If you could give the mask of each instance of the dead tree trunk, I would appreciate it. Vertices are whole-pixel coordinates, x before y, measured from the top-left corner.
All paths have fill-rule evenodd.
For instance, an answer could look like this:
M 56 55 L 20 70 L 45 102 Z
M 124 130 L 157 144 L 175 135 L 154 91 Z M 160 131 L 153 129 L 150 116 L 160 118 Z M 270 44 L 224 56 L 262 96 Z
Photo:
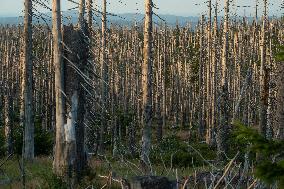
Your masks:
M 199 122 L 199 137 L 202 138 L 203 138 L 205 129 L 204 110 L 204 94 L 205 96 L 204 89 L 204 78 L 203 78 L 205 74 L 204 70 L 204 15 L 201 16 L 200 27 L 200 55 L 199 74 L 199 109 L 200 107 L 198 116 Z
M 79 70 L 76 74 L 77 81 L 77 85 L 74 87 L 74 91 L 72 97 L 76 97 L 76 92 L 78 95 L 78 102 L 77 119 L 75 119 L 76 125 L 75 129 L 76 133 L 76 160 L 75 171 L 77 175 L 77 179 L 80 179 L 82 175 L 82 171 L 83 171 L 87 164 L 86 154 L 85 149 L 85 128 L 84 124 L 85 112 L 85 100 L 86 96 L 85 91 L 85 82 L 84 75 L 86 78 L 86 68 L 89 50 L 88 48 L 89 44 L 87 43 L 89 34 L 86 22 L 84 18 L 85 6 L 85 0 L 81 0 L 79 8 L 79 15 L 78 32 L 77 30 L 78 36 L 78 43 L 72 43 L 75 47 L 73 52 L 78 58 L 76 67 L 77 66 Z M 77 37 L 71 40 L 74 42 Z M 69 77 L 71 81 L 73 77 Z
M 92 31 L 93 23 L 93 10 L 92 12 L 93 4 L 93 0 L 87 0 L 87 22 L 89 30 L 90 31 Z
M 223 159 L 222 158 L 225 152 L 226 154 L 227 148 L 227 140 L 229 123 L 228 100 L 229 96 L 228 85 L 228 72 L 227 68 L 228 64 L 228 56 L 229 48 L 228 50 L 229 42 L 229 0 L 225 0 L 225 12 L 223 38 L 223 43 L 221 73 L 221 84 L 220 105 L 220 123 L 217 129 L 217 152 L 219 159 Z
M 104 152 L 104 142 L 107 123 L 107 116 L 108 90 L 109 92 L 108 85 L 108 63 L 106 57 L 106 26 L 107 22 L 106 17 L 106 9 L 107 4 L 106 0 L 103 0 L 103 7 L 102 24 L 102 28 L 101 51 L 101 55 L 100 59 L 102 68 L 102 111 L 102 117 L 100 133 L 99 150 L 100 154 Z
M 277 127 L 275 135 L 277 139 L 283 140 L 284 138 L 284 62 L 283 60 L 277 63 L 278 71 L 278 87 L 277 104 L 277 108 L 278 120 Z
M 53 30 L 52 28 L 53 36 L 53 40 L 54 48 L 53 55 L 54 59 L 55 77 L 55 97 L 56 103 L 55 101 L 56 107 L 56 133 L 54 157 L 53 166 L 54 173 L 59 176 L 64 176 L 66 173 L 65 169 L 68 164 L 68 160 L 64 152 L 65 141 L 64 136 L 65 110 L 64 87 L 64 68 L 62 58 L 62 44 L 61 21 L 61 15 L 60 0 L 52 0 L 52 18 Z
M 268 98 L 269 94 L 268 75 L 268 70 L 266 62 L 266 56 L 267 36 L 267 10 L 267 0 L 264 0 L 264 15 L 262 27 L 261 45 L 260 48 L 261 53 L 260 68 L 260 98 L 259 117 L 259 132 L 264 136 L 266 135 L 267 117 Z
M 144 62 L 142 66 L 142 83 L 143 105 L 143 116 L 142 120 L 143 128 L 142 145 L 141 158 L 141 164 L 145 169 L 145 173 L 151 173 L 150 166 L 150 161 L 149 159 L 151 143 L 151 137 L 152 115 L 152 75 L 153 59 L 152 46 L 153 38 L 152 34 L 153 30 L 152 23 L 152 17 L 153 11 L 152 13 L 153 4 L 152 0 L 145 0 L 145 9 L 146 13 L 145 17 L 144 34 Z
M 24 31 L 24 37 L 23 60 L 23 67 L 22 86 L 23 106 L 21 110 L 24 111 L 20 114 L 23 116 L 21 120 L 23 123 L 25 129 L 24 134 L 24 158 L 30 160 L 34 158 L 34 136 L 33 103 L 33 73 L 32 50 L 32 0 L 25 0 L 25 8 Z

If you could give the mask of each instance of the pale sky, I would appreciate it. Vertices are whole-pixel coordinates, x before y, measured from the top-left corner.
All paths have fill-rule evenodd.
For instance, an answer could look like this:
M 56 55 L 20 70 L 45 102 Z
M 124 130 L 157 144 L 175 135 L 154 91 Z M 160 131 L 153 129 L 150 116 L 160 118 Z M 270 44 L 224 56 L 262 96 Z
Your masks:
M 206 14 L 207 8 L 206 0 L 153 0 L 155 4 L 159 7 L 159 10 L 154 10 L 159 14 L 169 14 L 181 16 L 198 16 L 202 14 Z M 109 0 L 108 11 L 114 13 L 143 13 L 144 9 L 144 0 Z M 21 11 L 23 10 L 23 0 L 0 0 L 0 16 L 10 16 L 21 15 Z M 231 9 L 231 13 L 237 12 L 238 15 L 254 16 L 255 8 L 254 9 L 256 0 L 232 0 L 237 4 L 235 5 L 242 6 L 236 9 L 238 10 Z M 284 13 L 284 10 L 281 10 L 280 5 L 284 0 L 268 0 L 270 5 L 269 6 L 269 15 L 280 15 Z M 67 8 L 76 7 L 66 0 L 62 0 L 61 2 L 63 10 L 66 10 Z M 94 0 L 99 8 L 102 0 Z M 262 12 L 262 3 L 259 4 L 259 14 L 263 13 Z M 221 9 L 223 6 L 223 0 L 219 0 Z M 48 9 L 38 9 L 42 12 L 48 12 Z M 243 8 L 243 6 L 252 6 L 248 8 Z M 43 2 L 52 0 L 39 0 Z M 214 5 L 216 0 L 212 0 Z M 261 2 L 264 0 L 259 0 L 257 1 Z M 39 7 L 37 4 L 35 7 Z M 75 0 L 73 1 L 79 1 Z

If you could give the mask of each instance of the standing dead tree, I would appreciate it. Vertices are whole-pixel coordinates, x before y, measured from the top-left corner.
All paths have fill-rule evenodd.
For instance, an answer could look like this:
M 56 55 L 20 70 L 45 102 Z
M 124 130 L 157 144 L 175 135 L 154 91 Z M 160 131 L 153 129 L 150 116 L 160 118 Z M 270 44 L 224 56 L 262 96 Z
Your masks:
M 223 39 L 222 43 L 223 43 L 222 55 L 221 74 L 221 89 L 219 98 L 220 100 L 220 124 L 218 125 L 217 132 L 217 147 L 219 158 L 222 159 L 222 157 L 227 151 L 227 141 L 229 126 L 229 111 L 228 107 L 229 103 L 228 101 L 229 95 L 228 87 L 229 78 L 228 74 L 229 46 L 229 0 L 225 0 L 225 12 L 223 34 Z
M 73 172 L 75 172 L 78 179 L 81 177 L 83 171 L 87 164 L 85 148 L 85 128 L 84 124 L 85 110 L 85 97 L 84 82 L 86 78 L 85 70 L 89 51 L 88 50 L 88 30 L 86 22 L 84 18 L 85 6 L 85 1 L 81 0 L 79 6 L 79 11 L 78 24 L 76 27 L 70 26 L 63 26 L 63 36 L 61 32 L 60 11 L 60 1 L 53 1 L 53 28 L 54 50 L 55 78 L 56 100 L 56 144 L 55 149 L 54 172 L 58 175 L 73 179 Z M 61 47 L 63 43 L 65 47 Z
M 141 161 L 142 165 L 145 169 L 146 174 L 147 173 L 151 172 L 149 155 L 150 155 L 151 140 L 152 114 L 152 94 L 153 60 L 152 46 L 153 40 L 153 23 L 152 18 L 153 12 L 152 7 L 153 9 L 153 4 L 152 0 L 145 0 L 145 8 L 146 14 L 145 14 L 144 37 L 144 52 L 143 50 L 144 57 L 144 61 L 142 67 L 142 78 L 143 112 L 142 120 L 143 128 L 142 142 Z
M 264 13 L 262 27 L 261 34 L 262 32 L 261 39 L 261 43 L 260 47 L 261 55 L 260 63 L 261 61 L 260 68 L 260 77 L 259 75 L 260 83 L 260 101 L 259 120 L 259 130 L 264 136 L 266 135 L 267 119 L 268 98 L 269 94 L 269 83 L 268 79 L 269 79 L 268 67 L 266 59 L 267 53 L 267 26 L 267 0 L 264 0 Z
M 108 69 L 109 71 L 107 56 L 106 40 L 107 36 L 107 30 L 106 9 L 107 4 L 106 0 L 103 0 L 103 6 L 102 21 L 101 36 L 102 34 L 101 43 L 101 55 L 100 60 L 102 72 L 101 71 L 102 79 L 101 85 L 102 91 L 102 117 L 100 134 L 100 138 L 99 151 L 102 153 L 104 150 L 104 142 L 106 129 L 107 121 L 108 102 L 109 84 L 108 79 L 109 81 L 108 74 Z
M 23 63 L 22 78 L 22 94 L 23 100 L 21 110 L 21 124 L 25 127 L 24 134 L 24 158 L 30 160 L 34 158 L 34 119 L 33 114 L 34 116 L 33 107 L 33 71 L 32 48 L 32 14 L 33 16 L 32 9 L 32 0 L 25 0 L 25 8 L 24 31 L 24 42 L 22 58 Z

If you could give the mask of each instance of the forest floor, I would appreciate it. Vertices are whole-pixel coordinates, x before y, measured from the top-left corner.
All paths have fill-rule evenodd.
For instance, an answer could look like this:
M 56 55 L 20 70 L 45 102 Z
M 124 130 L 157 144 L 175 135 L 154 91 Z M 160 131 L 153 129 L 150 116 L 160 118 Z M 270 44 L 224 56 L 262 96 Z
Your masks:
M 215 161 L 216 157 L 216 150 L 204 143 L 195 141 L 189 142 L 193 135 L 189 134 L 188 130 L 178 130 L 174 131 L 171 131 L 171 135 L 166 136 L 160 144 L 155 139 L 151 154 L 152 166 L 152 172 L 154 176 L 166 176 L 171 182 L 178 179 L 181 184 L 187 179 L 191 182 L 196 184 L 198 181 L 203 182 L 206 177 L 209 181 L 212 172 L 222 174 L 221 169 L 222 171 L 225 165 L 217 165 Z M 90 188 L 100 189 L 103 185 L 109 184 L 110 175 L 115 180 L 125 179 L 128 180 L 134 177 L 144 175 L 140 168 L 139 159 L 139 155 L 131 156 L 129 154 L 119 155 L 115 158 L 112 155 L 109 148 L 107 155 L 103 156 L 89 157 L 88 160 L 89 169 L 86 170 L 85 177 L 81 180 L 81 185 L 75 188 L 81 189 Z M 32 162 L 25 162 L 25 172 L 26 188 L 31 189 L 66 189 L 66 184 L 56 177 L 52 171 L 52 155 L 36 157 Z M 9 158 L 0 158 L 0 189 L 18 189 L 23 188 L 22 165 L 21 156 L 14 155 Z M 116 182 L 111 182 L 111 189 L 119 189 L 121 188 L 120 184 Z M 235 150 L 233 150 L 231 159 L 235 154 Z
M 111 169 L 113 178 L 122 178 L 127 179 L 136 176 L 141 175 L 137 166 L 137 161 L 132 160 L 112 161 L 111 162 L 107 160 L 105 161 L 92 158 L 89 161 L 90 170 L 87 176 L 83 178 L 82 185 L 77 188 L 87 188 L 88 186 L 92 186 L 96 189 L 101 187 L 108 182 L 107 178 L 103 178 L 103 176 L 109 176 Z M 33 189 L 38 189 L 42 188 L 51 189 L 64 189 L 64 187 L 61 180 L 55 177 L 52 172 L 52 159 L 49 157 L 38 157 L 32 162 L 25 162 L 26 188 Z M 20 161 L 17 157 L 13 157 L 8 160 L 4 159 L 0 159 L 0 162 L 5 162 L 0 169 L 0 189 L 19 189 L 23 187 L 22 180 L 22 170 L 21 166 Z M 174 180 L 178 173 L 178 176 L 185 175 L 192 175 L 198 172 L 206 172 L 209 168 L 205 166 L 193 168 L 176 168 L 167 170 L 163 165 L 154 165 L 153 167 L 154 175 L 162 175 L 166 176 L 170 179 Z M 112 186 L 113 189 L 117 188 L 117 189 L 122 187 L 113 181 Z

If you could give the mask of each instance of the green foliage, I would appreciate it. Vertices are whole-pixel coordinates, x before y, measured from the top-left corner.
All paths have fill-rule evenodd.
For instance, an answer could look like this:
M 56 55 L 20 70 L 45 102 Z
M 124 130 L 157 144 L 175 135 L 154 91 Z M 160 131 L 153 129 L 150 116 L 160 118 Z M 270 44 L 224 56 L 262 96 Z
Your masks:
M 199 58 L 200 54 L 199 49 L 193 46 L 193 44 L 189 44 L 187 47 L 188 51 L 191 56 L 191 74 L 190 81 L 193 83 L 198 81 L 199 75 L 199 66 L 200 62 Z
M 272 184 L 276 181 L 278 181 L 280 186 L 284 187 L 284 160 L 278 161 L 280 162 L 272 163 L 271 161 L 265 160 L 267 161 L 262 161 L 257 167 L 255 174 L 256 176 L 268 184 Z
M 47 131 L 42 129 L 41 126 L 41 121 L 39 120 L 35 122 L 35 155 L 49 155 L 53 152 L 54 140 L 54 136 L 53 132 Z
M 5 145 L 5 141 L 4 128 L 1 128 L 0 131 L 0 157 L 4 156 L 4 155 L 6 151 Z
M 209 149 L 211 148 L 206 144 L 202 143 L 198 143 L 188 144 L 182 141 L 175 136 L 171 136 L 171 137 L 166 138 L 160 143 L 152 149 L 151 153 L 150 158 L 153 163 L 161 163 L 161 158 L 167 166 L 172 164 L 175 167 L 187 167 L 200 166 L 206 164 L 206 163 L 200 156 L 200 154 L 205 158 L 207 160 L 216 158 L 216 154 L 213 149 Z M 200 153 L 199 155 L 196 151 Z
M 35 134 L 34 132 L 35 139 L 34 137 L 35 145 L 35 155 L 50 155 L 52 152 L 53 148 L 54 134 L 51 132 L 42 129 L 41 126 L 41 122 L 38 118 L 35 121 Z M 12 126 L 14 127 L 13 132 L 13 143 L 14 153 L 19 154 L 23 153 L 22 152 L 23 138 L 22 128 L 15 124 Z M 5 144 L 5 137 L 3 129 L 2 129 L 0 133 L 0 152 L 4 151 L 0 154 L 5 154 L 6 149 Z
M 40 178 L 44 180 L 47 185 L 49 189 L 67 189 L 67 183 L 61 178 L 56 176 L 55 174 L 47 172 L 46 174 L 46 172 L 42 172 L 39 176 Z
M 279 46 L 278 49 L 279 51 L 276 56 L 276 60 L 279 61 L 284 61 L 284 46 Z
M 129 127 L 133 120 L 134 114 L 132 111 L 126 112 L 125 112 L 122 110 L 118 109 L 116 112 L 117 120 L 120 125 L 124 128 Z
M 257 153 L 259 157 L 256 163 L 255 176 L 259 178 L 268 184 L 271 184 L 276 182 L 280 182 L 280 184 L 284 186 L 284 141 L 276 140 L 268 140 L 257 132 L 258 131 L 248 127 L 239 122 L 235 122 L 234 125 L 235 126 L 234 133 L 238 142 L 240 146 L 247 146 L 249 151 L 250 152 Z
M 271 156 L 279 154 L 279 152 L 284 152 L 284 141 L 273 140 L 269 140 L 259 134 L 257 130 L 248 127 L 239 122 L 234 122 L 235 128 L 234 133 L 236 137 L 240 144 L 246 144 L 249 145 L 250 150 L 250 151 L 254 152 L 259 153 L 265 156 Z M 253 144 L 251 145 L 248 144 Z

